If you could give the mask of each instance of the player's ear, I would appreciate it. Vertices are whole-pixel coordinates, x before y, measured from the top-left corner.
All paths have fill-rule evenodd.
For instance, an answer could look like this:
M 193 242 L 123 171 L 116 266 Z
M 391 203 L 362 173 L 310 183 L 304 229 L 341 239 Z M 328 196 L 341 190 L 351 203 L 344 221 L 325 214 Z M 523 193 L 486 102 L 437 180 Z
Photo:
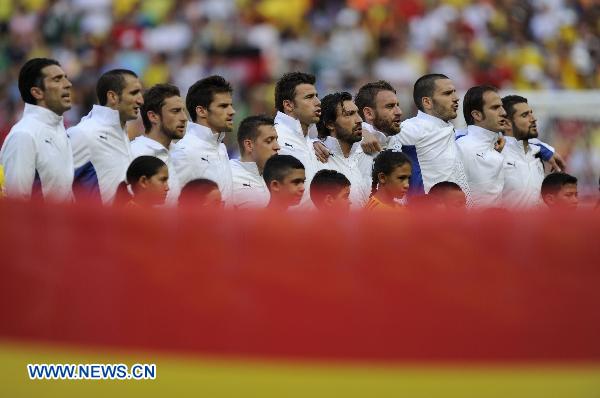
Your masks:
M 108 90 L 106 94 L 107 100 L 107 106 L 111 107 L 119 103 L 119 100 L 120 98 L 118 93 L 112 90 Z
M 198 105 L 195 109 L 196 115 L 196 120 L 203 119 L 207 117 L 208 113 L 208 109 L 202 106 Z
M 148 111 L 146 114 L 148 119 L 151 123 L 156 124 L 160 123 L 161 120 L 159 115 L 156 112 L 152 111 Z
M 549 206 L 553 206 L 555 203 L 555 198 L 553 194 L 549 194 L 549 193 L 542 196 L 543 201 Z
M 147 188 L 149 184 L 149 178 L 145 176 L 141 176 L 138 181 L 138 185 L 143 188 Z
M 335 199 L 334 198 L 331 194 L 327 194 L 324 198 L 323 202 L 327 207 L 331 207 L 333 204 Z
M 245 154 L 248 154 L 252 152 L 253 147 L 253 143 L 251 139 L 245 139 L 243 142 L 243 149 Z
M 335 122 L 331 121 L 325 123 L 325 127 L 327 130 L 329 136 L 330 134 L 330 137 L 335 130 Z
M 292 100 L 283 100 L 283 105 L 284 113 L 290 113 L 294 111 L 294 101 Z
M 30 94 L 33 96 L 36 101 L 39 101 L 44 99 L 44 90 L 41 88 L 36 86 L 32 86 L 30 90 Z
M 269 189 L 270 191 L 279 192 L 281 187 L 281 186 L 280 182 L 276 180 L 272 180 L 269 184 Z
M 364 107 L 363 110 L 364 120 L 369 119 L 369 120 L 373 120 L 375 117 L 375 113 L 373 108 L 369 107 Z
M 423 109 L 428 110 L 434 109 L 433 108 L 433 101 L 431 97 L 423 97 L 422 100 L 422 105 Z

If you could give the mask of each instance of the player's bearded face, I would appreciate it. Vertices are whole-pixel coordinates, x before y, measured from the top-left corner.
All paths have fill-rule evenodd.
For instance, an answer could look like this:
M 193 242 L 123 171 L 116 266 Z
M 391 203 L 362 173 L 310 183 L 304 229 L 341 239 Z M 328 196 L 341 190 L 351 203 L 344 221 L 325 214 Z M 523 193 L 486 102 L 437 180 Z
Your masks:
M 483 95 L 483 110 L 482 114 L 483 118 L 480 123 L 480 126 L 490 131 L 499 132 L 505 129 L 506 113 L 502 105 L 501 97 L 495 91 L 486 91 Z
M 48 65 L 41 70 L 44 77 L 42 85 L 43 101 L 46 107 L 59 115 L 61 115 L 72 107 L 72 102 L 71 91 L 72 85 L 62 68 L 56 65 Z
M 214 131 L 221 132 L 231 132 L 233 128 L 233 118 L 235 114 L 235 110 L 233 106 L 231 93 L 226 92 L 224 93 L 215 93 L 213 100 L 209 106 L 207 114 L 207 123 Z
M 164 104 L 161 109 L 161 120 L 163 132 L 172 139 L 180 139 L 184 136 L 187 124 L 187 116 L 185 112 L 185 104 L 180 96 L 173 96 L 166 99 Z
M 518 139 L 524 139 L 535 138 L 538 136 L 537 125 L 537 121 L 529 104 L 522 102 L 524 103 L 518 103 L 514 105 L 514 111 L 512 121 L 513 134 Z
M 302 124 L 309 125 L 314 123 L 318 123 L 321 115 L 321 104 L 317 94 L 316 88 L 310 84 L 300 84 L 295 89 L 295 95 L 293 103 L 293 116 L 297 118 Z
M 130 75 L 124 75 L 125 82 L 125 86 L 118 98 L 117 108 L 122 121 L 126 121 L 135 120 L 138 116 L 140 108 L 144 104 L 143 98 L 142 85 L 138 78 Z
M 351 101 L 344 101 L 340 106 L 339 104 L 336 110 L 337 116 L 335 124 L 336 137 L 340 140 L 351 143 L 359 142 L 362 138 L 362 119 L 359 115 L 357 106 Z
M 445 102 L 439 102 L 434 99 L 433 102 L 433 109 L 434 115 L 443 120 L 448 121 L 453 119 L 457 117 L 457 107 L 444 101 Z
M 447 122 L 457 117 L 458 104 L 459 100 L 458 96 L 457 96 L 455 87 L 450 79 L 439 79 L 435 81 L 435 88 L 432 98 L 432 114 L 437 117 Z
M 378 130 L 389 136 L 399 133 L 402 114 L 403 114 L 398 102 L 397 96 L 394 92 L 385 90 L 387 91 L 380 91 L 377 95 L 375 100 L 376 104 L 373 125 Z

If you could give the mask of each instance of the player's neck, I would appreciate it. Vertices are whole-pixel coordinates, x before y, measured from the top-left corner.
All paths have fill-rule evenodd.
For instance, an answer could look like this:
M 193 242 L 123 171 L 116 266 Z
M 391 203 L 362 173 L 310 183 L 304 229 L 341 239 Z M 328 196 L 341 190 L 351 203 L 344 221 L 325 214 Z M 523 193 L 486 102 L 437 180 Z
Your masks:
M 305 138 L 308 134 L 308 131 L 309 125 L 303 124 L 305 123 L 300 122 L 301 127 L 302 131 L 302 132 Z
M 309 125 L 304 123 L 298 118 L 294 112 L 289 112 L 291 113 L 284 112 L 286 115 L 298 121 L 301 127 L 301 130 L 305 138 L 308 134 Z
M 240 161 L 242 162 L 251 163 L 255 163 L 258 169 L 260 175 L 262 175 L 263 170 L 264 166 L 264 162 L 263 165 L 263 167 L 257 162 L 255 160 L 250 154 L 246 153 L 245 153 L 240 156 Z
M 449 120 L 447 120 L 442 116 L 438 114 L 433 111 L 425 110 L 424 113 L 431 117 L 439 119 L 446 123 L 449 123 Z
M 220 131 L 215 130 L 212 126 L 208 124 L 208 122 L 204 119 L 198 118 L 197 123 L 197 124 L 207 128 L 210 129 L 213 134 L 220 134 Z
M 168 149 L 170 146 L 172 139 L 165 134 L 161 131 L 157 129 L 152 129 L 145 135 L 149 138 L 154 140 L 158 142 L 166 148 Z
M 351 150 L 353 144 L 349 142 L 340 140 L 338 139 L 339 144 L 341 148 L 343 154 L 345 158 L 348 158 L 350 154 Z

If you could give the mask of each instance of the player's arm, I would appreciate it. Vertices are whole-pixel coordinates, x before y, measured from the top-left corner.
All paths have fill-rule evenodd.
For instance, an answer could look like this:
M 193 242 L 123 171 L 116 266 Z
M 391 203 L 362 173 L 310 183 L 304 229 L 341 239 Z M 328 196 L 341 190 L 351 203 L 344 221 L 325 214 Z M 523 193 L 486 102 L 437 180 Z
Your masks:
M 540 148 L 539 157 L 544 161 L 550 164 L 552 171 L 562 171 L 566 169 L 566 164 L 564 160 L 561 155 L 556 152 L 555 148 L 554 148 L 548 144 L 543 142 L 536 138 L 528 140 L 530 144 L 538 146 Z
M 9 137 L 4 149 L 3 163 L 5 178 L 5 185 L 7 196 L 19 198 L 30 198 L 36 171 L 36 147 L 32 136 L 25 133 L 15 134 Z
M 313 139 L 312 142 L 315 154 L 318 160 L 322 163 L 327 163 L 327 161 L 330 155 L 330 153 L 327 147 L 318 139 Z
M 380 152 L 382 149 L 378 139 L 377 139 L 376 135 L 370 132 L 363 129 L 361 144 L 361 146 L 364 152 L 371 155 Z

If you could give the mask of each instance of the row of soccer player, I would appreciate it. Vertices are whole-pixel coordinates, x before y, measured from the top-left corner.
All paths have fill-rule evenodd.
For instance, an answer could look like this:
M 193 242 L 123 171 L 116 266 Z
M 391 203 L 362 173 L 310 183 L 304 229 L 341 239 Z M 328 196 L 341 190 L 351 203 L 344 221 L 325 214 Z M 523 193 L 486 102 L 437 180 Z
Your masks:
M 406 202 L 403 196 L 408 192 L 408 202 L 416 201 L 438 183 L 457 184 L 471 207 L 503 206 L 522 209 L 539 204 L 544 169 L 541 159 L 548 161 L 553 169 L 562 168 L 563 162 L 553 148 L 538 141 L 535 117 L 525 98 L 514 96 L 501 98 L 493 87 L 479 86 L 469 89 L 462 104 L 468 129 L 457 133 L 450 121 L 456 117 L 459 99 L 452 81 L 442 74 L 425 75 L 415 82 L 413 97 L 418 110 L 417 115 L 400 123 L 402 115 L 394 88 L 382 81 L 367 84 L 360 88 L 355 98 L 344 92 L 330 94 L 319 100 L 313 75 L 297 72 L 285 74 L 275 85 L 276 117 L 252 116 L 241 121 L 237 136 L 241 156 L 239 160 L 230 160 L 222 138 L 232 130 L 235 111 L 230 83 L 218 75 L 201 79 L 190 88 L 184 101 L 176 86 L 160 83 L 144 92 L 136 74 L 128 70 L 112 70 L 102 75 L 97 84 L 98 104 L 75 126 L 65 132 L 62 114 L 71 107 L 71 84 L 59 64 L 55 60 L 37 58 L 27 62 L 20 71 L 19 87 L 25 106 L 23 117 L 11 130 L 2 147 L 0 161 L 6 175 L 5 190 L 9 196 L 24 197 L 39 194 L 57 200 L 72 200 L 74 187 L 76 197 L 99 197 L 105 205 L 113 202 L 120 185 L 134 182 L 127 179 L 127 170 L 135 158 L 146 155 L 158 158 L 168 167 L 168 186 L 167 203 L 175 203 L 184 186 L 192 180 L 205 179 L 216 182 L 223 202 L 232 207 L 258 207 L 275 206 L 275 192 L 287 189 L 279 172 L 270 180 L 266 164 L 275 154 L 290 155 L 303 166 L 304 181 L 296 177 L 297 185 L 309 184 L 318 171 L 324 169 L 337 171 L 350 182 L 349 199 L 354 207 L 395 208 Z M 126 132 L 126 123 L 137 118 L 141 112 L 145 133 L 130 141 Z M 309 190 L 299 189 L 302 193 L 299 207 L 312 207 Z M 568 192 L 569 201 L 576 203 L 576 189 Z M 376 158 L 384 169 L 377 169 Z

